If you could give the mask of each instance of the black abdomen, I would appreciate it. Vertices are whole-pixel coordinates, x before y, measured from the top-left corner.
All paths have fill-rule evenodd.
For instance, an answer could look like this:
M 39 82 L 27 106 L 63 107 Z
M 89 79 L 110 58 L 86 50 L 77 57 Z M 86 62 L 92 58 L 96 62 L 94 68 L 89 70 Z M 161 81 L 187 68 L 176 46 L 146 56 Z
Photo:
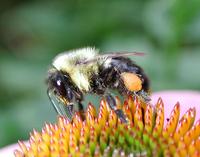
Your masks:
M 120 73 L 126 72 L 130 72 L 134 73 L 138 75 L 142 81 L 142 89 L 147 92 L 149 89 L 149 82 L 148 78 L 141 67 L 135 64 L 131 59 L 122 57 L 118 57 L 120 58 L 113 58 L 112 60 L 112 64 L 111 62 L 112 67 L 117 67 L 118 70 L 119 68 Z
M 98 76 L 93 76 L 92 80 L 92 92 L 96 93 L 97 94 L 104 94 L 107 88 L 115 89 L 119 91 L 122 94 L 128 94 L 129 92 L 125 87 L 120 75 L 121 73 L 125 72 L 129 72 L 134 73 L 138 75 L 142 81 L 142 89 L 146 92 L 148 92 L 149 88 L 149 82 L 147 77 L 142 68 L 137 65 L 132 61 L 128 58 L 120 57 L 116 57 L 118 58 L 112 58 L 110 65 L 106 67 L 103 65 L 100 67 Z

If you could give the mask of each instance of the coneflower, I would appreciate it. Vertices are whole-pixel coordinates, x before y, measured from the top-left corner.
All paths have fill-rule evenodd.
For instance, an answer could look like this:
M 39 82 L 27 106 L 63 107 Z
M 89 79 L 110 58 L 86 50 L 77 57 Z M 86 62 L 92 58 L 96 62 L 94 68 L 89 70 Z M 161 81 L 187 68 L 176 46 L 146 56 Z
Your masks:
M 101 100 L 99 108 L 97 112 L 94 106 L 90 103 L 87 108 L 85 113 L 85 117 L 84 121 L 78 113 L 76 113 L 71 123 L 66 117 L 59 116 L 56 124 L 52 124 L 46 123 L 42 129 L 42 133 L 35 130 L 30 134 L 29 145 L 25 145 L 22 141 L 19 141 L 20 150 L 14 150 L 15 157 L 80 157 L 125 157 L 138 156 L 136 157 L 157 156 L 181 156 L 179 157 L 188 156 L 200 156 L 200 119 L 194 123 L 196 113 L 195 108 L 189 108 L 187 112 L 180 119 L 180 104 L 178 103 L 175 105 L 167 122 L 164 126 L 164 105 L 161 97 L 157 102 L 157 104 L 153 106 L 142 101 L 135 97 L 128 97 L 122 105 L 117 97 L 116 99 L 119 108 L 122 108 L 128 119 L 128 123 L 122 123 L 114 112 L 108 108 L 105 100 Z

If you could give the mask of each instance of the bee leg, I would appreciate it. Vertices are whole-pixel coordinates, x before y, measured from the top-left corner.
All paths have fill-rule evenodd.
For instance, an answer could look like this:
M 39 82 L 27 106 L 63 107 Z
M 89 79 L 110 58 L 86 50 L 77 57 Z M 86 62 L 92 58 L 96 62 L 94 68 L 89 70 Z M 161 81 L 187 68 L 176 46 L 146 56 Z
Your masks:
M 143 90 L 140 91 L 136 93 L 138 94 L 135 94 L 142 97 L 142 100 L 143 98 L 145 102 L 147 102 L 151 101 L 151 98 L 150 98 L 148 93 Z
M 64 116 L 70 120 L 71 122 L 73 115 L 73 108 L 74 110 L 73 105 L 74 104 L 64 104 L 60 102 L 62 101 L 58 101 L 57 97 L 55 97 L 55 96 L 48 87 L 47 92 L 47 94 L 54 108 L 58 114 Z
M 80 102 L 78 102 L 78 112 L 79 112 L 82 119 L 83 120 L 85 120 L 84 108 L 82 103 Z
M 73 117 L 74 113 L 74 105 L 72 104 L 68 104 L 70 105 L 67 105 L 65 109 L 67 118 L 71 121 Z
M 127 119 L 125 118 L 127 118 L 121 109 L 117 109 L 117 107 L 115 99 L 111 94 L 107 94 L 105 97 L 108 104 L 111 110 L 115 110 L 114 111 L 117 115 L 120 120 L 124 123 L 127 123 Z

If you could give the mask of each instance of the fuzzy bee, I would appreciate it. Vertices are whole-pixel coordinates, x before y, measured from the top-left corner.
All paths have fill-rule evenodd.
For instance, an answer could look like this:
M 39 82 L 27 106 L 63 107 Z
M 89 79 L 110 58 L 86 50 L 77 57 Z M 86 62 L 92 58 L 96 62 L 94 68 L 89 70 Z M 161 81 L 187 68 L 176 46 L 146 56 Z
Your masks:
M 71 120 L 73 116 L 74 110 L 74 106 L 78 106 L 78 110 L 83 113 L 83 106 L 82 102 L 85 94 L 95 94 L 105 98 L 111 110 L 113 110 L 118 116 L 122 122 L 127 122 L 126 117 L 121 109 L 117 108 L 114 96 L 111 92 L 111 90 L 115 90 L 119 92 L 123 96 L 133 95 L 137 95 L 146 101 L 149 101 L 148 93 L 149 89 L 149 83 L 148 79 L 146 75 L 141 68 L 128 58 L 125 56 L 136 55 L 143 55 L 143 53 L 133 52 L 110 53 L 108 54 L 100 55 L 98 50 L 94 48 L 89 47 L 62 53 L 55 57 L 52 63 L 52 67 L 49 69 L 48 74 L 47 82 L 48 86 L 47 93 L 54 107 L 58 114 L 66 116 L 67 118 Z

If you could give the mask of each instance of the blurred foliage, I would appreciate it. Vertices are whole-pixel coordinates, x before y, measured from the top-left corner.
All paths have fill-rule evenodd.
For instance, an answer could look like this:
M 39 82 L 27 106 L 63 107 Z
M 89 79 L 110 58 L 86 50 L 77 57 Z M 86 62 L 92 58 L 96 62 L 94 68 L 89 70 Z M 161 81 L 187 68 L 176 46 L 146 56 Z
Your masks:
M 54 121 L 56 115 L 46 95 L 46 88 L 45 83 L 46 72 L 53 57 L 58 53 L 66 50 L 88 46 L 94 46 L 98 48 L 103 52 L 124 51 L 141 51 L 147 54 L 145 57 L 136 57 L 132 58 L 143 67 L 150 78 L 153 91 L 173 89 L 187 89 L 200 90 L 200 84 L 200 52 L 200 0 L 172 0 L 164 1 L 152 0 L 122 1 L 110 0 L 109 2 L 105 0 L 98 1 L 86 0 L 57 1 L 21 0 L 9 0 L 1 3 L 0 10 L 0 147 L 15 142 L 19 139 L 27 139 L 29 131 L 33 128 L 41 128 L 45 121 Z

